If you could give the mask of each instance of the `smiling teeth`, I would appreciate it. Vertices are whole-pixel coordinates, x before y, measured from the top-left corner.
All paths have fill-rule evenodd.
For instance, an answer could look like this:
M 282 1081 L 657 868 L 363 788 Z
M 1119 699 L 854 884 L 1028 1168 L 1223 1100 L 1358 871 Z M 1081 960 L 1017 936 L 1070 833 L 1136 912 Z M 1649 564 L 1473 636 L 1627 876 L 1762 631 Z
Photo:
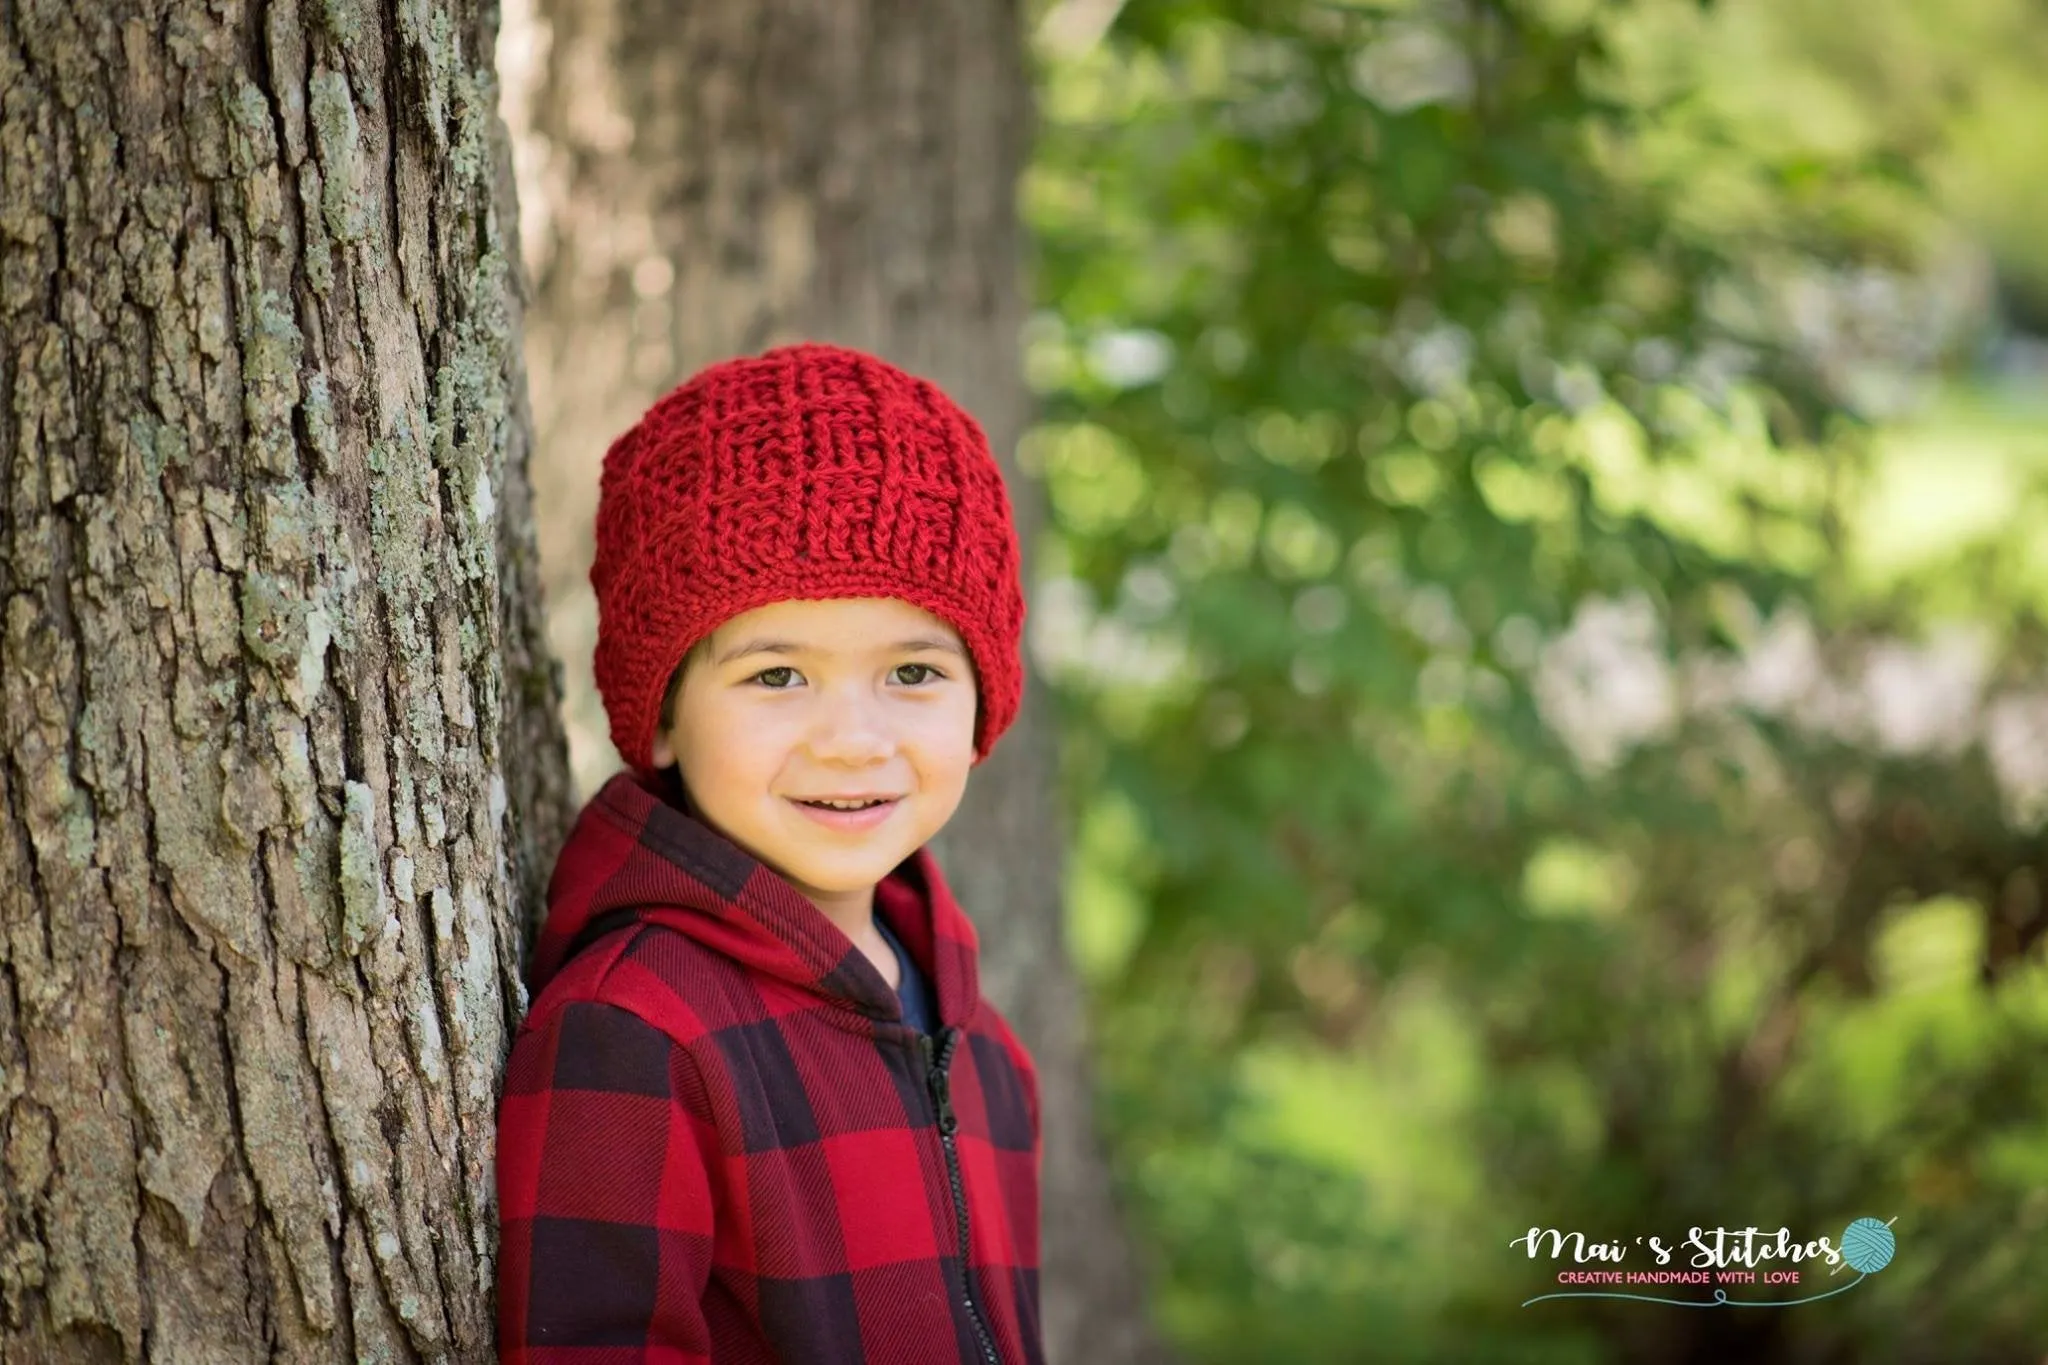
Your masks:
M 832 809 L 845 810 L 854 810 L 863 809 L 884 803 L 880 800 L 856 802 L 815 801 L 805 803 Z

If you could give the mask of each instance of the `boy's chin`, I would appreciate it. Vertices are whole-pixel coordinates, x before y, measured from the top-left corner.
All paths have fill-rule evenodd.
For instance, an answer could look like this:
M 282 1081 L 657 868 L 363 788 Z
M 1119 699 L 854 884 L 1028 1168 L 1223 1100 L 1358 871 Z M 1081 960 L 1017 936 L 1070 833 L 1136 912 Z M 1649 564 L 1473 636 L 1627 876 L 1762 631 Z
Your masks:
M 908 853 L 900 849 L 901 839 L 895 837 L 877 837 L 858 846 L 824 852 L 806 847 L 801 849 L 783 845 L 788 856 L 774 860 L 788 876 L 820 891 L 834 894 L 858 892 L 876 886 Z

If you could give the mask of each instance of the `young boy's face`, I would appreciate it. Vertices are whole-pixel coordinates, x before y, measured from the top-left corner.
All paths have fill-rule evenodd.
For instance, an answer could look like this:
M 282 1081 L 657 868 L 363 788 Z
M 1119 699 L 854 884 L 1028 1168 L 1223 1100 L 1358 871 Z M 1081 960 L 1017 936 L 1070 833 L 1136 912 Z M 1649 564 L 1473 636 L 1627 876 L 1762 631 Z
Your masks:
M 671 711 L 651 747 L 656 767 L 677 763 L 691 797 L 711 824 L 827 910 L 868 905 L 874 885 L 947 823 L 962 799 L 972 760 L 978 696 L 975 676 L 960 636 L 940 618 L 899 598 L 780 601 L 736 616 L 717 629 L 686 667 Z M 870 794 L 898 797 L 894 805 L 864 829 L 840 828 L 809 815 L 798 799 Z

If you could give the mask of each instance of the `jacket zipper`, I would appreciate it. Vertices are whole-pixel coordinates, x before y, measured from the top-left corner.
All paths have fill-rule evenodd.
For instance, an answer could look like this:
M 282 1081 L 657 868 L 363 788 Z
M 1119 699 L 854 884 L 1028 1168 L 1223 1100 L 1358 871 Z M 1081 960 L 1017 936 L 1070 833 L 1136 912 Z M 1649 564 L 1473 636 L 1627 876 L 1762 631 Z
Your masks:
M 920 1033 L 919 1040 L 926 1067 L 926 1078 L 935 1107 L 955 1210 L 960 1252 L 962 1298 L 987 1365 L 1001 1364 L 971 1289 L 969 1217 L 955 1139 L 957 1120 L 951 1104 L 949 1070 L 952 1053 L 962 1033 L 958 1027 L 949 1027 L 942 1032 L 944 1040 L 934 1061 L 932 1036 Z

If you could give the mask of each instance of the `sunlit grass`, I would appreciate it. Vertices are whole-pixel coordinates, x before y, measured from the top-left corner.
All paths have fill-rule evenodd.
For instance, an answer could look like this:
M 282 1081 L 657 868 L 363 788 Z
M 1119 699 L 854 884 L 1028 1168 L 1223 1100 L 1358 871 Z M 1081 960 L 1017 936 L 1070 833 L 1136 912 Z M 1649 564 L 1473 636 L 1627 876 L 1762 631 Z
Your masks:
M 2048 545 L 2048 406 L 2048 395 L 2033 403 L 1965 387 L 1945 391 L 1923 413 L 1877 434 L 1869 496 L 1852 514 L 1847 530 L 1849 566 L 1854 583 L 1873 593 L 1939 570 L 1965 545 L 2011 537 L 2022 550 L 2028 587 L 2048 606 L 2048 553 L 2031 547 Z

